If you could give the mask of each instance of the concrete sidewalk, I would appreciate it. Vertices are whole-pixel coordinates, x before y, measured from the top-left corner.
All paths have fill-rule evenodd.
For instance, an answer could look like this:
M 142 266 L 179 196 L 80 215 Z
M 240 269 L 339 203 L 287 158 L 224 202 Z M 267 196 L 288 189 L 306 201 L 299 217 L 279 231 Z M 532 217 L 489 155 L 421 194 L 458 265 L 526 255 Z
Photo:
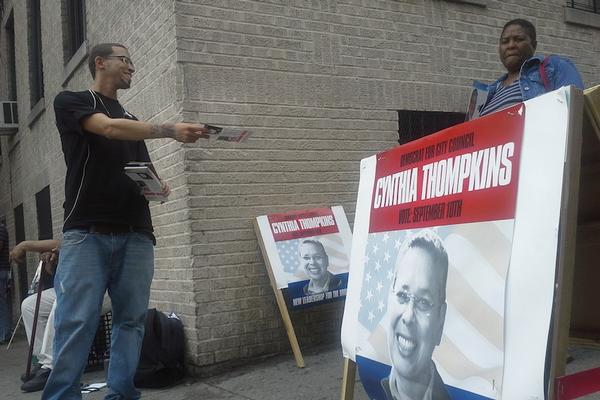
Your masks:
M 154 400 L 186 400 L 190 399 L 215 400 L 279 400 L 286 399 L 293 400 L 300 399 L 323 400 L 339 399 L 341 387 L 343 362 L 340 346 L 310 349 L 304 352 L 306 368 L 298 369 L 291 354 L 281 355 L 240 368 L 228 373 L 199 381 L 189 380 L 183 384 L 165 390 L 143 390 L 143 399 Z M 32 393 L 22 393 L 20 389 L 21 383 L 19 376 L 25 371 L 28 347 L 24 338 L 17 338 L 9 351 L 3 345 L 0 350 L 0 399 L 15 400 L 32 400 L 40 398 L 42 392 Z M 82 379 L 85 384 L 103 382 L 105 381 L 103 370 L 85 374 Z M 102 400 L 107 393 L 107 388 L 96 392 L 82 395 L 84 400 Z M 355 386 L 355 400 L 368 400 L 361 383 L 357 382 Z
M 143 399 L 152 400 L 288 400 L 308 399 L 315 400 L 337 400 L 340 396 L 343 361 L 340 346 L 310 349 L 303 352 L 307 368 L 297 369 L 292 354 L 280 355 L 239 368 L 228 373 L 199 381 L 191 379 L 184 383 L 172 388 L 161 390 L 143 390 Z M 20 389 L 21 383 L 19 378 L 25 369 L 27 354 L 27 343 L 21 336 L 8 351 L 4 345 L 0 350 L 0 400 L 32 400 L 40 398 L 41 392 L 33 393 L 22 393 Z M 567 374 L 600 366 L 600 348 L 573 347 L 569 353 L 575 358 L 567 367 Z M 103 370 L 85 374 L 82 381 L 86 384 L 105 381 Z M 83 400 L 102 400 L 107 393 L 107 388 L 97 392 L 83 395 Z M 355 385 L 355 400 L 369 400 L 358 380 Z M 580 398 L 590 400 L 600 400 L 600 393 Z

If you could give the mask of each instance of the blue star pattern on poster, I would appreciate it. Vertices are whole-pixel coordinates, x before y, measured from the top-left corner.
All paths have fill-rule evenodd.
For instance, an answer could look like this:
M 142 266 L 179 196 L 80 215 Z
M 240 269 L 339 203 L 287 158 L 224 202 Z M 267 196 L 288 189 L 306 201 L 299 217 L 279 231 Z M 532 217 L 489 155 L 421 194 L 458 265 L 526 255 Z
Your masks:
M 298 269 L 300 265 L 299 261 L 298 248 L 300 241 L 299 239 L 291 239 L 293 240 L 280 241 L 275 243 L 281 261 L 283 266 L 283 270 L 287 273 L 294 274 Z
M 387 298 L 393 278 L 396 259 L 399 250 L 404 239 L 412 231 L 393 231 L 389 232 L 370 234 L 368 238 L 365 257 L 363 261 L 365 265 L 363 279 L 361 295 L 361 306 L 359 314 L 359 320 L 368 330 L 373 331 L 380 322 L 387 310 Z

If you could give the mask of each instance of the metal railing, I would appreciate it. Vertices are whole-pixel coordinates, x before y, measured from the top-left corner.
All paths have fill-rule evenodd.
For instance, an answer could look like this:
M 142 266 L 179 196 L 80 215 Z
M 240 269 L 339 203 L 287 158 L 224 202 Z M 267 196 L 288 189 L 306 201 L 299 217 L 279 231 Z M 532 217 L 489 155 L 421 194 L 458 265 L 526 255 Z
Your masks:
M 594 12 L 592 13 L 600 14 L 600 0 L 583 0 L 577 1 L 573 0 L 569 0 L 567 3 L 567 7 L 585 11 Z

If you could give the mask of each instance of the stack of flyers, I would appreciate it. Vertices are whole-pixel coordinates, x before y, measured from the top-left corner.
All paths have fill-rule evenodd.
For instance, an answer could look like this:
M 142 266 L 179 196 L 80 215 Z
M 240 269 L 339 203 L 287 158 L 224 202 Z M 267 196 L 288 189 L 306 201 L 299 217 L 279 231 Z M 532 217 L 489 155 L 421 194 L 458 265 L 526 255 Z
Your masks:
M 210 136 L 216 140 L 232 142 L 242 142 L 248 139 L 251 134 L 251 132 L 247 130 L 231 128 L 225 128 L 212 125 L 205 124 L 204 126 Z
M 164 192 L 160 180 L 150 166 L 150 163 L 140 162 L 131 162 L 125 165 L 124 171 L 130 178 L 138 184 L 142 193 L 148 201 L 166 201 L 167 197 Z

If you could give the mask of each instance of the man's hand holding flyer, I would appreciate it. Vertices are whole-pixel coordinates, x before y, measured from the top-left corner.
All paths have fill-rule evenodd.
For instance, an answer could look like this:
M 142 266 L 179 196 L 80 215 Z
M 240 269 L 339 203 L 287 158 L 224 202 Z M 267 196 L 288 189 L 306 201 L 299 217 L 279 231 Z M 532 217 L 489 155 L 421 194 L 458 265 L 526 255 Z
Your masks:
M 125 166 L 124 171 L 128 176 L 138 184 L 142 193 L 148 201 L 166 201 L 168 198 L 169 192 L 168 188 L 165 188 L 161 180 L 157 176 L 151 167 L 149 163 L 139 162 L 130 162 Z
M 216 140 L 232 142 L 242 142 L 248 139 L 251 133 L 250 131 L 242 129 L 226 128 L 216 126 L 212 125 L 204 124 L 204 128 L 206 129 L 206 133 Z

